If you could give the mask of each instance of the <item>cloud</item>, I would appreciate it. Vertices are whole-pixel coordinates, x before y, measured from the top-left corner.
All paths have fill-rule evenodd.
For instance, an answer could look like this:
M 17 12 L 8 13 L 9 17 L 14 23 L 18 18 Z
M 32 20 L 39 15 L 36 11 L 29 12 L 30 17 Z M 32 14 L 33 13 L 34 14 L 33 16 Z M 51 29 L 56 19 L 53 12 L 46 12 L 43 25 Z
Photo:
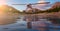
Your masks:
M 38 4 L 33 7 L 37 8 L 41 10 L 43 10 L 48 9 L 46 8 L 51 6 L 52 5 L 48 4 Z M 47 1 L 44 0 L 40 0 L 42 1 L 38 1 L 38 3 L 45 3 Z

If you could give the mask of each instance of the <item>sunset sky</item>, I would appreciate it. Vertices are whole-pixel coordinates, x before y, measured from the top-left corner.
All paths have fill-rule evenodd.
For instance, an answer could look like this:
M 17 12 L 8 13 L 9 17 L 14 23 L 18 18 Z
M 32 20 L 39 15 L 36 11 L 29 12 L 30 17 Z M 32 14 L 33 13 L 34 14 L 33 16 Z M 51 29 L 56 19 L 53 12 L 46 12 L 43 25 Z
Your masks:
M 26 9 L 26 6 L 22 5 L 24 6 L 20 5 L 21 6 L 11 5 L 14 4 L 19 4 L 30 3 L 36 3 L 40 1 L 43 1 L 41 0 L 0 0 L 0 6 L 2 4 L 6 4 L 12 6 L 17 9 L 19 10 L 23 10 Z M 50 4 L 54 3 L 58 1 L 60 1 L 60 0 L 42 0 L 45 1 L 50 2 Z

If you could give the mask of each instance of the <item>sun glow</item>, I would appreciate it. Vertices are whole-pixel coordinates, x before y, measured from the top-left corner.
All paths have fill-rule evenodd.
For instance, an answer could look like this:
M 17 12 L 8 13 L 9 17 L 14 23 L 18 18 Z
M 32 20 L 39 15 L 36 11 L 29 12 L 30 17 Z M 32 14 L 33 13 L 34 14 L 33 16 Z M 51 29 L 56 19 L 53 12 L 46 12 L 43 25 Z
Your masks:
M 2 5 L 6 4 L 6 1 L 8 0 L 0 0 L 0 5 Z
M 6 5 L 7 0 L 0 0 L 0 11 L 4 10 L 3 4 L 4 5 Z
M 6 4 L 6 0 L 0 0 L 0 16 L 4 14 L 4 10 L 3 12 L 4 9 L 3 4 L 4 6 Z

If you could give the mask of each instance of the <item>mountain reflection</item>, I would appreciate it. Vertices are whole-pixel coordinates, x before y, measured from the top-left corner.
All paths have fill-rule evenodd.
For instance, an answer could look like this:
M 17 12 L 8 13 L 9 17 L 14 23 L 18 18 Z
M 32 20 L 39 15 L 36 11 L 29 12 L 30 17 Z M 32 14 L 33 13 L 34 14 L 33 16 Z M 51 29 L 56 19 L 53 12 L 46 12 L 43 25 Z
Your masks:
M 4 15 L 0 15 L 0 25 L 10 24 L 15 23 L 17 19 L 17 15 L 13 16 L 15 15 L 11 15 L 5 14 Z

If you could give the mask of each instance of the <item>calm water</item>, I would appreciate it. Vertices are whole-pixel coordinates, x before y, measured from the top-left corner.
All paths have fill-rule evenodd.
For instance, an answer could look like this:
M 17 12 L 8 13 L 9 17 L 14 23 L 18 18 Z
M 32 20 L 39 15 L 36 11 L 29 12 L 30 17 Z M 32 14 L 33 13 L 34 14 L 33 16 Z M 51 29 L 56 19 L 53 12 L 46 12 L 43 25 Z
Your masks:
M 4 29 L 5 28 L 15 29 L 16 28 L 22 28 L 20 29 L 25 28 L 27 28 L 27 22 L 25 21 L 23 21 L 24 16 L 20 16 L 20 19 L 17 19 L 16 23 L 5 25 L 0 25 L 0 30 Z
M 22 31 L 25 29 L 25 31 L 26 31 L 27 27 L 27 22 L 23 20 L 24 16 L 20 16 L 20 19 L 17 19 L 16 23 L 5 25 L 0 25 L 0 31 L 6 31 L 4 30 L 9 31 L 18 30 L 19 31 L 20 29 L 24 29 Z M 36 21 L 30 23 L 32 23 L 32 29 L 36 28 L 43 24 L 43 25 L 46 25 L 42 23 L 44 23 L 44 22 L 52 24 L 51 23 L 50 21 L 47 21 L 47 19 L 39 19 L 42 21 L 38 21 L 34 22 Z M 39 30 L 34 30 L 37 31 Z M 60 31 L 59 29 L 58 31 Z M 37 25 L 39 26 L 36 26 Z M 28 31 L 28 30 L 27 29 L 27 31 Z M 30 29 L 30 31 L 31 31 L 31 30 Z M 52 31 L 52 30 L 51 29 L 51 31 Z
M 27 26 L 26 21 L 23 21 L 23 16 L 19 18 L 21 18 L 22 19 L 17 19 L 16 23 L 5 25 L 0 25 L 0 31 L 6 29 L 4 28 L 15 29 L 21 29 L 19 28 L 23 29 L 27 28 L 26 24 Z

